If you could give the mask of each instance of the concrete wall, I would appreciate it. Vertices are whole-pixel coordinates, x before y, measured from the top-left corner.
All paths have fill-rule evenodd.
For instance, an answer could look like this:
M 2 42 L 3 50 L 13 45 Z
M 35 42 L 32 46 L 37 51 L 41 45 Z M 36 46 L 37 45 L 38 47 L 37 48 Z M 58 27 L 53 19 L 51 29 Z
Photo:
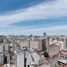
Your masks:
M 33 48 L 38 49 L 39 43 L 38 41 L 31 41 L 30 43 L 30 47 Z

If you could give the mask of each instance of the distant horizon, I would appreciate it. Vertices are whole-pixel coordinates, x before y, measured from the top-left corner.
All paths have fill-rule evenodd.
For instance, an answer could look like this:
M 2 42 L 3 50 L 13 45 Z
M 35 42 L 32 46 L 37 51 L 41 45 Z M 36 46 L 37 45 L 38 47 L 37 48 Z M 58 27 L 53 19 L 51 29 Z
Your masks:
M 23 35 L 21 34 L 26 35 L 31 35 L 29 34 L 38 35 L 42 35 L 43 32 L 46 32 L 48 36 L 49 35 L 67 35 L 67 0 L 0 0 L 0 34 L 3 35 Z
M 0 36 L 31 36 L 31 34 L 29 35 L 17 34 L 19 35 L 10 35 L 12 34 L 8 35 L 1 35 L 0 33 Z M 67 36 L 67 35 L 45 35 L 48 36 Z M 43 34 L 39 35 L 34 35 L 33 33 L 32 36 L 43 36 Z

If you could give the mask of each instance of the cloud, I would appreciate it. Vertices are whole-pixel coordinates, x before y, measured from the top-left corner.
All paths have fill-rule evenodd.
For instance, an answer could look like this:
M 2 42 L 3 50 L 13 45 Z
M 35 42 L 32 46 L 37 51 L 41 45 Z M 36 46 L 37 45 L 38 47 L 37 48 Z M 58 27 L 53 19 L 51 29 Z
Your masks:
M 39 35 L 40 33 L 40 35 L 44 32 L 48 33 L 49 34 L 53 34 L 53 35 L 58 33 L 59 35 L 63 34 L 62 35 L 64 34 L 67 35 L 67 30 L 66 32 L 67 28 L 67 25 L 60 25 L 56 26 L 48 27 L 43 27 L 39 28 L 31 27 L 27 28 L 29 27 L 25 28 L 27 27 L 23 28 L 20 28 L 16 29 L 18 28 L 14 29 L 14 34 L 18 34 L 16 33 L 21 34 L 30 34 L 28 35 L 32 34 L 34 34 L 37 35 L 35 34 Z
M 61 25 L 55 26 L 49 27 L 51 26 L 47 27 L 40 27 L 36 26 L 35 28 L 35 26 L 27 27 L 14 27 L 10 25 L 18 22 L 19 23 L 21 21 L 38 20 L 43 19 L 51 19 L 55 17 L 67 16 L 67 0 L 56 0 L 58 1 L 54 1 L 49 3 L 44 3 L 44 2 L 40 4 L 34 6 L 28 7 L 30 8 L 21 9 L 14 11 L 8 12 L 4 15 L 0 15 L 0 27 L 4 28 L 3 29 L 5 28 L 3 27 L 7 28 L 5 29 L 6 30 L 1 30 L 1 28 L 0 29 L 0 34 L 27 34 L 25 33 L 29 34 L 33 33 L 32 34 L 38 33 L 37 34 L 45 32 L 48 32 L 48 34 L 51 33 L 59 33 L 60 35 L 60 33 L 64 34 L 62 33 L 66 34 L 67 33 L 66 28 L 67 30 L 67 25 Z
M 37 27 L 37 28 L 33 26 L 34 27 L 30 26 L 32 27 L 24 27 L 12 28 L 10 31 L 10 29 L 6 31 L 2 32 L 4 31 L 0 32 L 0 34 L 5 34 L 5 35 L 12 34 L 13 35 L 14 33 L 14 35 L 18 34 L 16 35 L 23 34 L 30 34 L 28 35 L 32 34 L 36 35 L 37 34 L 38 35 L 43 33 L 44 32 L 48 33 L 49 34 L 57 34 L 57 32 L 60 36 L 60 34 L 64 34 L 67 35 L 67 30 L 66 32 L 67 28 L 67 25 L 57 25 L 59 26 L 46 27 L 40 27 L 42 28 Z M 6 33 L 4 33 L 4 32 L 5 32 Z
M 7 13 L 6 15 L 0 15 L 0 24 L 1 26 L 0 27 L 8 26 L 9 25 L 17 22 L 24 21 L 33 20 L 46 19 L 52 18 L 56 17 L 67 16 L 67 0 L 56 0 L 58 1 L 54 1 L 50 3 L 44 3 L 44 2 L 40 4 L 34 6 L 28 7 L 30 8 L 21 9 Z
M 46 32 L 56 31 L 54 32 L 59 31 L 66 31 L 67 27 L 67 25 L 59 25 L 57 26 L 47 27 L 43 27 L 39 28 L 31 27 L 27 28 L 29 27 L 25 28 L 27 27 L 23 28 L 22 26 L 22 28 L 18 28 L 19 31 L 26 32 L 39 32 L 37 31 L 41 32 L 45 31 Z M 16 27 L 16 29 L 17 29 L 17 28 Z

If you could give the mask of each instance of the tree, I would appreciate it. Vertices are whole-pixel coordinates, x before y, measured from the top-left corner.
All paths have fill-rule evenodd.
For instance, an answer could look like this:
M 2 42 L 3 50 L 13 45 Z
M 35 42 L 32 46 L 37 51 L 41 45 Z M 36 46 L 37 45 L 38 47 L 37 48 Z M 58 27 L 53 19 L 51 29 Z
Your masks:
M 47 57 L 45 58 L 49 57 L 49 56 L 48 52 L 44 52 L 44 57 Z

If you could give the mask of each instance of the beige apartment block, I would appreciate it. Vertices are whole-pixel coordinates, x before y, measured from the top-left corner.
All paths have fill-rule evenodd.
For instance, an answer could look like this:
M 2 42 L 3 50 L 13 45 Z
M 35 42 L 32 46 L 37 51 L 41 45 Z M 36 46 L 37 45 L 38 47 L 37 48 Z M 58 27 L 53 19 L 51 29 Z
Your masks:
M 38 40 L 38 41 L 31 40 L 33 41 L 29 40 L 31 41 L 24 41 L 20 42 L 21 48 L 22 49 L 24 48 L 22 47 L 32 48 L 36 49 L 38 51 L 42 50 L 42 42 Z

